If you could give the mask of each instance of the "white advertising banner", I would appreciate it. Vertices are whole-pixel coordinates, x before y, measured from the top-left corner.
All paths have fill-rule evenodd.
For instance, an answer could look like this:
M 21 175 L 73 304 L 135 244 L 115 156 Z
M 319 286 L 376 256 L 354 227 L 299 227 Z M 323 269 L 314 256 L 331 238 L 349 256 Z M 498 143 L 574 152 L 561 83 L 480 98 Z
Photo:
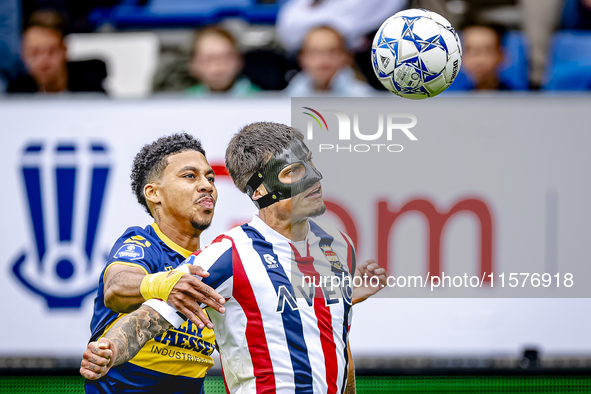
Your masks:
M 586 111 L 591 101 L 587 98 L 570 99 L 498 98 L 444 99 L 419 103 L 394 99 L 394 112 L 417 116 L 411 130 L 417 141 L 396 134 L 391 143 L 403 146 L 402 151 L 384 144 L 386 151 L 358 153 L 373 142 L 360 139 L 353 129 L 351 142 L 338 140 L 337 116 L 327 114 L 322 101 L 297 102 L 282 98 L 253 100 L 178 100 L 114 101 L 85 98 L 77 99 L 0 101 L 1 162 L 4 170 L 3 217 L 0 297 L 5 324 L 0 329 L 0 356 L 79 357 L 86 346 L 98 278 L 112 245 L 128 226 L 146 226 L 152 221 L 132 195 L 129 176 L 133 159 L 142 146 L 164 135 L 185 131 L 201 139 L 211 165 L 216 169 L 219 198 L 212 226 L 202 235 L 202 246 L 233 226 L 248 222 L 256 207 L 222 174 L 226 144 L 242 125 L 257 121 L 292 123 L 303 131 L 318 168 L 323 172 L 329 219 L 345 229 L 356 240 L 359 259 L 375 258 L 395 276 L 423 275 L 437 267 L 451 274 L 477 276 L 494 266 L 495 275 L 505 271 L 507 288 L 510 273 L 559 273 L 568 260 L 575 268 L 588 265 L 591 215 L 588 180 L 591 161 L 586 151 L 591 144 Z M 488 282 L 478 293 L 419 292 L 400 296 L 390 288 L 382 290 L 383 296 L 355 306 L 351 338 L 354 356 L 384 356 L 517 355 L 525 346 L 534 346 L 549 354 L 591 354 L 588 326 L 589 295 L 576 293 L 575 298 L 557 298 L 536 293 L 513 295 L 495 293 Z M 308 116 L 298 117 L 305 105 L 325 117 L 326 134 L 316 127 L 310 140 Z M 575 284 L 590 282 L 586 277 L 574 277 Z M 591 274 L 591 269 L 580 269 L 576 275 Z M 484 203 L 491 223 L 481 211 Z

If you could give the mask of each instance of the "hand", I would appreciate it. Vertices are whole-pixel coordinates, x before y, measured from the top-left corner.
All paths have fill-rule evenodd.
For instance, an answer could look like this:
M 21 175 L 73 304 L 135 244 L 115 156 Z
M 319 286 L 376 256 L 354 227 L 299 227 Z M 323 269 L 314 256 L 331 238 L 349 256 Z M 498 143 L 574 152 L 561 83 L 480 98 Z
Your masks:
M 201 302 L 202 303 L 216 310 L 221 313 L 225 313 L 225 309 L 223 305 L 225 302 L 224 298 L 214 290 L 192 275 L 197 275 L 201 277 L 206 277 L 210 275 L 201 267 L 192 265 L 188 265 L 191 275 L 185 274 L 176 284 L 168 296 L 167 303 L 183 314 L 201 329 L 206 325 L 210 330 L 214 326 L 200 306 Z
M 102 338 L 97 342 L 92 342 L 88 344 L 87 348 L 83 354 L 83 358 L 81 363 L 80 374 L 87 379 L 92 380 L 96 380 L 107 374 L 111 367 L 115 359 L 115 348 L 112 342 L 106 338 Z
M 361 286 L 353 288 L 353 304 L 363 301 L 375 294 L 384 287 L 386 286 L 387 282 L 386 270 L 379 267 L 378 263 L 371 259 L 356 266 L 355 276 L 363 278 Z M 371 277 L 377 277 L 378 281 L 378 286 L 372 286 L 371 283 L 376 284 L 376 280 L 370 281 Z

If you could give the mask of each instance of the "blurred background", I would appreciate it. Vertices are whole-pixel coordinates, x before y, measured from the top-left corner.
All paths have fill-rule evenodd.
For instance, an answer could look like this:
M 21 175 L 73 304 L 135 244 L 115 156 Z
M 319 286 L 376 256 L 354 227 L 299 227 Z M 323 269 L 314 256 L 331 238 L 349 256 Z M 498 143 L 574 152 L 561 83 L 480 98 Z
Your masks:
M 464 47 L 462 71 L 451 90 L 558 91 L 588 90 L 591 86 L 589 67 L 591 2 L 587 0 L 368 0 L 293 0 L 289 1 L 257 0 L 192 1 L 186 0 L 94 0 L 82 2 L 66 0 L 3 0 L 0 9 L 0 93 L 61 92 L 101 92 L 113 98 L 143 98 L 161 92 L 175 92 L 194 97 L 220 91 L 235 97 L 253 97 L 270 91 L 292 96 L 326 92 L 345 96 L 377 94 L 383 88 L 374 77 L 368 59 L 373 35 L 387 17 L 405 8 L 427 8 L 444 16 L 460 31 Z
M 287 0 L 0 0 L 0 133 L 4 137 L 0 152 L 7 190 L 1 197 L 5 211 L 0 282 L 4 323 L 0 329 L 0 393 L 82 393 L 84 384 L 78 374 L 80 356 L 86 345 L 94 295 L 105 254 L 126 227 L 151 222 L 129 192 L 129 170 L 134 156 L 143 145 L 162 135 L 184 130 L 202 139 L 211 164 L 219 175 L 220 201 L 212 229 L 205 232 L 205 242 L 234 225 L 248 221 L 254 210 L 224 175 L 223 151 L 232 135 L 245 123 L 263 120 L 291 123 L 291 97 L 328 96 L 385 98 L 400 111 L 414 111 L 410 103 L 384 90 L 372 71 L 370 56 L 372 37 L 386 18 L 405 8 L 425 8 L 445 16 L 459 32 L 464 47 L 461 72 L 448 90 L 428 103 L 468 117 L 477 146 L 486 146 L 495 130 L 483 128 L 470 110 L 486 108 L 489 117 L 510 112 L 515 134 L 523 130 L 547 136 L 544 146 L 530 145 L 538 154 L 533 162 L 521 163 L 517 147 L 507 163 L 529 166 L 522 176 L 544 178 L 544 154 L 554 150 L 561 154 L 556 160 L 570 158 L 578 184 L 586 184 L 585 153 L 589 122 L 591 79 L 591 0 Z M 537 392 L 591 392 L 591 339 L 587 336 L 589 300 L 454 300 L 378 300 L 359 307 L 359 325 L 352 338 L 360 393 L 395 392 Z M 58 224 L 64 217 L 53 196 L 64 184 L 54 184 L 58 168 L 79 168 L 78 189 L 71 185 L 74 231 L 70 239 L 58 238 Z M 559 185 L 544 185 L 537 196 L 544 202 L 539 222 L 559 227 Z M 51 245 L 81 245 L 70 273 L 51 265 Z M 219 364 L 209 375 L 205 393 L 224 393 Z M 539 248 L 556 261 L 558 252 L 540 226 Z M 392 329 L 382 327 L 375 336 L 370 319 L 383 313 Z M 520 118 L 519 106 L 528 107 L 527 117 L 541 116 L 535 127 Z M 573 234 L 567 230 L 566 236 L 576 236 L 577 245 L 588 245 L 590 232 Z M 427 192 L 436 199 L 447 193 L 434 182 Z M 510 228 L 498 226 L 504 238 L 513 238 Z M 437 316 L 438 310 L 455 311 L 453 315 Z M 570 132 L 558 138 L 561 125 Z M 395 318 L 398 311 L 408 317 L 403 321 Z M 424 193 L 419 186 L 408 195 Z M 573 190 L 582 198 L 586 188 Z M 541 114 L 558 120 L 547 122 Z M 428 309 L 431 316 L 417 316 Z M 483 192 L 474 186 L 469 192 Z

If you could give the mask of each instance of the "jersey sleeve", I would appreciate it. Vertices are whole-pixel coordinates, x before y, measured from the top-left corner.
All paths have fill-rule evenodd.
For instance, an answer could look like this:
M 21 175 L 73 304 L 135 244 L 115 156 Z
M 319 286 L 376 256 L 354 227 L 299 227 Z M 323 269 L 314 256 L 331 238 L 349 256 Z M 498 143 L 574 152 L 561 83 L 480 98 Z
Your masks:
M 232 298 L 233 278 L 233 273 L 232 258 L 233 250 L 232 243 L 230 239 L 225 238 L 217 242 L 215 241 L 211 244 L 189 256 L 182 265 L 187 265 L 189 264 L 199 266 L 209 273 L 208 277 L 202 278 L 197 276 L 197 278 L 202 280 L 206 284 L 215 290 L 226 299 Z
M 231 240 L 224 238 L 211 244 L 189 256 L 177 269 L 188 272 L 187 265 L 196 265 L 201 267 L 210 274 L 207 278 L 196 277 L 215 290 L 226 299 L 232 298 L 233 276 L 232 255 L 233 249 Z M 170 323 L 177 328 L 186 320 L 185 316 L 181 314 L 166 302 L 157 299 L 153 299 L 143 303 L 156 311 Z M 203 303 L 201 307 L 206 307 Z
M 116 241 L 109 254 L 108 262 L 104 272 L 106 272 L 113 264 L 121 264 L 140 268 L 147 274 L 158 272 L 162 270 L 162 252 L 156 241 L 152 239 L 146 231 L 139 227 L 131 227 Z

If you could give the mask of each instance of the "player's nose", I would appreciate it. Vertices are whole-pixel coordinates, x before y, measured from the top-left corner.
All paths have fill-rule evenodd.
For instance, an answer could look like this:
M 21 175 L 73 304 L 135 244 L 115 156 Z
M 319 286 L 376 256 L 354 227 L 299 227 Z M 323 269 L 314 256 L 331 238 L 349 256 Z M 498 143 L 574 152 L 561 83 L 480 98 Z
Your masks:
M 199 192 L 212 193 L 213 193 L 214 189 L 214 187 L 213 183 L 209 180 L 209 176 L 203 176 L 199 178 L 201 182 L 198 182 L 197 187 Z

